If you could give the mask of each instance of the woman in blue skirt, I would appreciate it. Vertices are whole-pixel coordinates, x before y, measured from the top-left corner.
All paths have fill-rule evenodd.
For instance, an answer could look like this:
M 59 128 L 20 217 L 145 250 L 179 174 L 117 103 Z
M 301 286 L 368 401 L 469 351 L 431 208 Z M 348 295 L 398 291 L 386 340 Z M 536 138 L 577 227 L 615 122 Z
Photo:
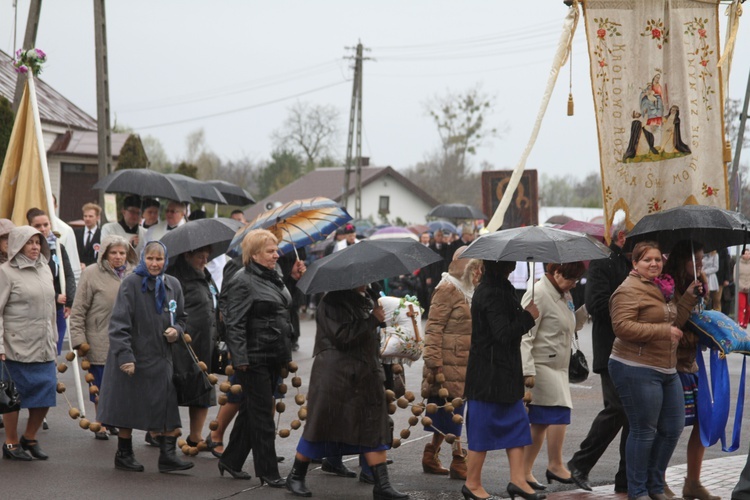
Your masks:
M 392 437 L 385 396 L 383 368 L 378 356 L 379 342 L 377 327 L 385 321 L 385 312 L 366 291 L 367 287 L 363 286 L 353 290 L 328 292 L 321 301 L 316 312 L 317 329 L 308 400 L 308 417 L 302 437 L 299 442 L 293 467 L 286 481 L 286 486 L 294 495 L 308 497 L 312 495 L 304 483 L 310 459 L 356 454 L 363 454 L 373 473 L 375 482 L 373 490 L 373 499 L 409 499 L 408 495 L 398 492 L 390 485 L 386 461 L 386 450 L 391 447 Z
M 510 463 L 510 482 L 506 488 L 511 498 L 518 496 L 531 500 L 539 500 L 547 497 L 542 493 L 537 493 L 526 483 L 523 467 L 523 447 L 531 443 L 529 421 L 523 404 L 524 386 L 520 346 L 522 336 L 533 328 L 539 312 L 533 301 L 524 309 L 518 300 L 515 289 L 508 280 L 508 276 L 515 268 L 516 262 L 494 261 L 484 261 L 484 275 L 473 296 L 471 309 L 472 317 L 472 338 L 466 377 L 465 394 L 467 401 L 467 417 L 466 424 L 468 441 L 467 478 L 461 492 L 465 499 L 491 499 L 481 483 L 481 470 L 488 450 L 505 449 Z
M 8 261 L 0 266 L 0 360 L 4 366 L 0 370 L 0 379 L 10 378 L 15 384 L 21 399 L 21 408 L 27 408 L 29 413 L 25 431 L 19 438 L 17 430 L 19 411 L 5 414 L 5 441 L 2 446 L 3 458 L 28 462 L 34 458 L 45 461 L 48 457 L 37 443 L 36 434 L 41 426 L 49 408 L 56 405 L 56 375 L 55 364 L 57 333 L 56 324 L 55 291 L 48 263 L 50 251 L 46 240 L 39 231 L 29 226 L 21 226 L 10 230 L 8 245 Z
M 532 469 L 539 452 L 546 438 L 548 462 L 545 474 L 548 484 L 554 480 L 564 484 L 571 484 L 575 481 L 563 463 L 562 452 L 566 429 L 570 422 L 572 404 L 568 375 L 572 342 L 576 326 L 576 319 L 571 291 L 586 270 L 582 261 L 562 264 L 552 263 L 547 266 L 546 274 L 536 283 L 533 296 L 540 313 L 535 326 L 522 340 L 521 345 L 524 378 L 527 386 L 531 388 L 532 399 L 528 406 L 531 425 L 532 443 L 524 449 L 524 469 L 527 483 L 537 490 L 545 490 L 545 486 L 537 482 Z M 528 290 L 522 300 L 522 304 L 531 303 L 533 290 Z

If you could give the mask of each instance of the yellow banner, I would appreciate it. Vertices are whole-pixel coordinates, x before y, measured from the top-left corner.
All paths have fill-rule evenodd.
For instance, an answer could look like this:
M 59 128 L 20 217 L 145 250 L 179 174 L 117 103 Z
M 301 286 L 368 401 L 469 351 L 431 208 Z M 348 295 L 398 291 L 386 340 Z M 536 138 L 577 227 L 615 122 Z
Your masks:
M 35 207 L 40 208 L 50 214 L 54 212 L 48 206 L 42 169 L 39 153 L 40 149 L 37 141 L 43 141 L 43 138 L 37 136 L 30 96 L 28 80 L 25 85 L 21 102 L 18 109 L 0 177 L 0 218 L 9 218 L 17 225 L 27 225 L 26 210 Z

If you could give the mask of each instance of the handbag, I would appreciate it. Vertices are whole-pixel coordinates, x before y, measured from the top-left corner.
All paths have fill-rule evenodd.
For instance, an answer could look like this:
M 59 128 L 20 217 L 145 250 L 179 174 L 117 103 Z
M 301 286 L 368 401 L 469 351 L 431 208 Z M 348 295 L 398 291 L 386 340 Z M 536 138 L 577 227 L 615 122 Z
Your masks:
M 589 367 L 584 353 L 580 350 L 578 342 L 578 335 L 576 331 L 573 341 L 571 343 L 571 353 L 569 365 L 569 383 L 579 383 L 585 381 L 589 375 Z
M 224 374 L 227 366 L 230 365 L 228 349 L 225 342 L 219 341 L 215 343 L 212 355 L 210 370 L 211 373 Z
M 15 412 L 20 410 L 20 405 L 21 399 L 14 382 L 12 380 L 8 369 L 4 361 L 0 361 L 2 368 L 0 371 L 0 414 Z
M 212 387 L 207 374 L 203 371 L 199 365 L 199 360 L 192 349 L 185 340 L 184 334 L 180 334 L 178 341 L 171 343 L 173 364 L 173 375 L 172 380 L 176 390 L 177 394 L 178 405 L 184 406 L 189 405 L 197 400 L 211 391 Z

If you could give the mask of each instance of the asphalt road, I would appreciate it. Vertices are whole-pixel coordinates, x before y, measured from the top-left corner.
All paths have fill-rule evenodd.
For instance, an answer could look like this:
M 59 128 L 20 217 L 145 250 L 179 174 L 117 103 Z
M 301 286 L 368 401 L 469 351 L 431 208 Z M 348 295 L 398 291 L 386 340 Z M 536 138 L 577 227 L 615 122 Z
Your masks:
M 143 443 L 144 432 L 134 432 L 134 446 L 137 459 L 147 467 L 144 473 L 131 473 L 115 470 L 113 464 L 117 440 L 96 441 L 91 432 L 82 430 L 77 421 L 68 417 L 68 404 L 62 396 L 58 396 L 58 406 L 50 410 L 48 418 L 50 429 L 39 433 L 38 441 L 51 458 L 47 461 L 20 462 L 0 461 L 0 499 L 76 498 L 103 499 L 223 499 L 227 498 L 282 499 L 294 498 L 287 491 L 261 487 L 257 478 L 244 481 L 219 476 L 216 459 L 207 452 L 192 458 L 196 467 L 184 473 L 159 474 L 157 468 L 158 450 Z M 412 499 L 460 499 L 462 482 L 445 477 L 423 474 L 421 467 L 421 456 L 424 445 L 430 436 L 419 428 L 413 428 L 410 438 L 399 448 L 388 453 L 395 463 L 390 467 L 390 478 L 399 490 L 410 493 Z M 585 436 L 591 421 L 602 407 L 599 376 L 593 375 L 583 383 L 572 386 L 574 409 L 564 448 L 564 460 L 569 459 Z M 372 499 L 372 487 L 351 479 L 340 478 L 323 472 L 313 465 L 308 475 L 308 485 L 317 499 Z M 490 493 L 503 496 L 509 477 L 505 452 L 489 453 L 483 472 L 483 482 Z M 305 393 L 312 364 L 314 321 L 302 321 L 301 349 L 295 354 Z M 591 473 L 590 478 L 595 485 L 612 484 L 619 457 L 616 440 Z M 289 472 L 300 431 L 293 431 L 288 439 L 277 438 L 277 453 L 287 458 L 280 466 L 282 476 Z M 421 382 L 422 361 L 418 361 L 406 369 L 407 388 L 418 395 Z M 298 409 L 292 398 L 287 397 L 287 410 L 281 417 L 281 428 L 288 428 Z M 670 465 L 685 464 L 685 452 L 688 435 L 685 431 Z M 729 356 L 731 380 L 736 386 L 743 356 Z M 399 409 L 394 416 L 396 433 L 406 427 L 410 412 Z M 591 361 L 590 324 L 580 334 L 581 347 Z M 542 449 L 534 470 L 537 479 L 543 480 L 546 466 L 546 450 Z M 68 397 L 74 402 L 72 369 L 59 377 L 68 387 Z M 706 460 L 728 455 L 716 445 L 706 450 Z M 554 483 L 549 491 L 559 491 L 575 487 Z M 444 446 L 441 456 L 446 467 L 450 460 L 449 450 Z M 351 457 L 346 464 L 358 471 L 356 458 Z M 747 445 L 743 443 L 735 454 L 747 454 Z M 244 468 L 254 476 L 251 457 Z M 743 432 L 747 437 L 750 419 L 744 419 Z M 93 404 L 86 408 L 87 417 L 93 418 Z M 183 424 L 188 424 L 187 411 L 182 409 Z M 212 419 L 216 411 L 212 408 L 208 417 Z M 730 425 L 734 415 L 734 403 L 730 417 Z M 290 396 L 295 392 L 290 383 Z M 22 414 L 22 426 L 26 416 Z

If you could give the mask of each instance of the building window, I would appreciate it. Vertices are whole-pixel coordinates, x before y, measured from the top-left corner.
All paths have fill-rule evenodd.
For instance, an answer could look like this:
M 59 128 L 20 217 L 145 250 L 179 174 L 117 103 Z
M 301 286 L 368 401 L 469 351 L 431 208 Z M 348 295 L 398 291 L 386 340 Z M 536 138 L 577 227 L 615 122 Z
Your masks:
M 388 214 L 389 212 L 389 196 L 380 196 L 379 199 L 379 213 L 384 214 Z

